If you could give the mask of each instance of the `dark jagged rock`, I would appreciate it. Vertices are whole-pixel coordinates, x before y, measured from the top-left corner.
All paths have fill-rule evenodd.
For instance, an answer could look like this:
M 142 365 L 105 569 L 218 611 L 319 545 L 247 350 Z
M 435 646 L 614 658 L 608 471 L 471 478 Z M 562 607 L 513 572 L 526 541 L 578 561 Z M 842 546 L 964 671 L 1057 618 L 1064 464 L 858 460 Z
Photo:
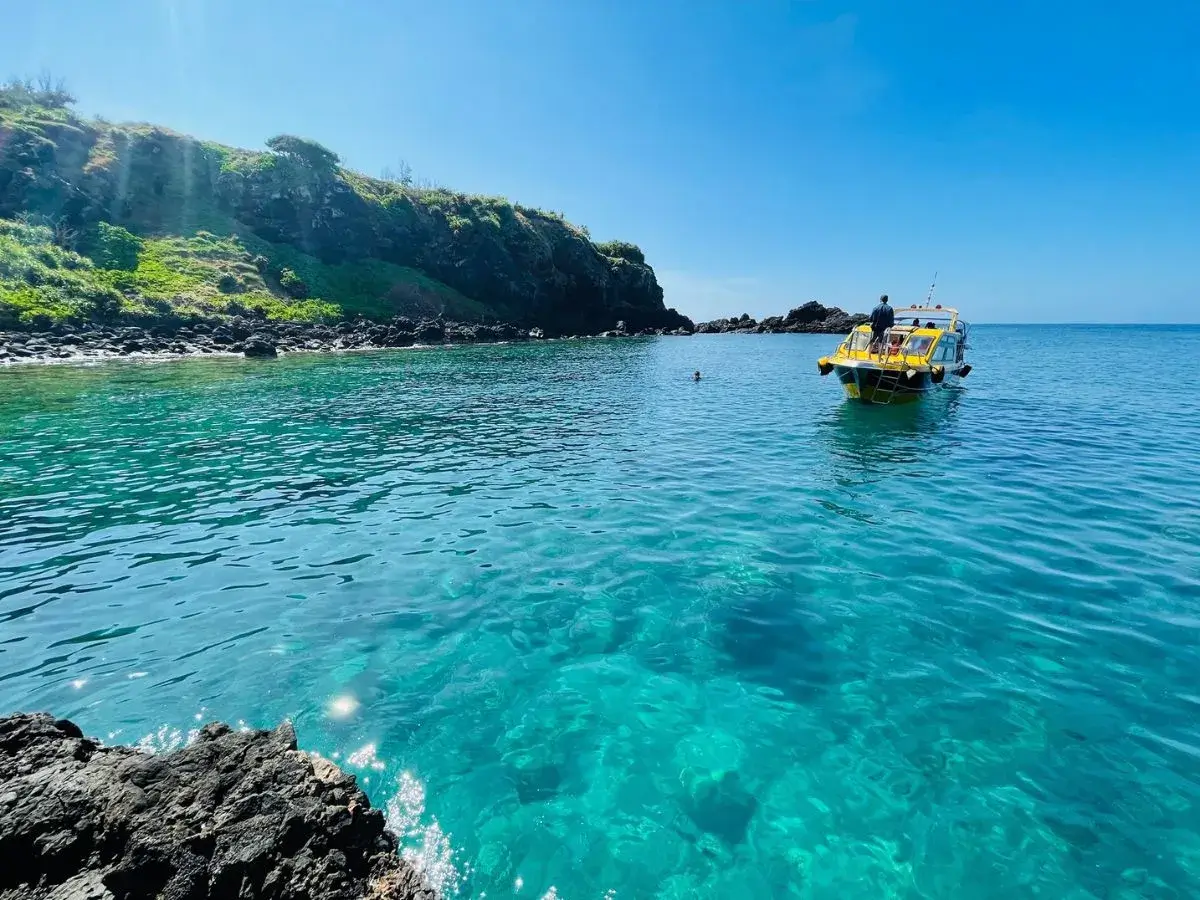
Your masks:
M 787 325 L 809 324 L 824 321 L 834 312 L 841 313 L 840 310 L 830 309 L 815 301 L 810 301 L 800 307 L 790 310 L 784 318 Z
M 418 340 L 423 343 L 440 343 L 445 337 L 445 328 L 443 323 L 434 321 L 436 322 L 422 322 L 417 328 L 415 333 Z
M 275 343 L 260 335 L 255 335 L 245 341 L 243 345 L 243 354 L 248 358 L 274 358 L 278 356 L 278 352 Z
M 836 307 L 826 307 L 814 300 L 792 310 L 784 316 L 768 317 L 759 322 L 747 315 L 701 323 L 695 327 L 695 333 L 703 334 L 724 333 L 744 333 L 748 334 L 783 333 L 846 334 L 858 325 L 866 322 L 868 317 L 862 314 L 849 314 Z
M 282 353 L 395 348 L 423 344 L 460 344 L 542 340 L 554 336 L 541 328 L 524 329 L 511 324 L 482 324 L 435 320 L 416 322 L 399 316 L 386 324 L 359 320 L 332 325 L 291 322 L 251 321 L 239 318 L 231 321 L 197 322 L 149 330 L 137 327 L 83 329 L 60 334 L 54 331 L 28 333 L 0 331 L 0 362 L 9 363 L 57 359 L 93 359 L 163 355 L 243 354 L 247 357 L 272 358 Z M 633 332 L 623 320 L 613 329 L 596 336 L 615 337 L 692 334 L 691 325 L 674 329 L 644 328 Z
M 192 745 L 168 754 L 148 755 L 129 748 L 102 748 L 70 722 L 42 714 L 9 716 L 0 723 L 0 900 L 216 900 L 220 898 L 261 898 L 265 900 L 434 900 L 436 895 L 397 853 L 397 843 L 354 780 L 331 763 L 297 750 L 294 730 L 286 723 L 274 731 L 235 732 L 221 723 L 206 726 Z

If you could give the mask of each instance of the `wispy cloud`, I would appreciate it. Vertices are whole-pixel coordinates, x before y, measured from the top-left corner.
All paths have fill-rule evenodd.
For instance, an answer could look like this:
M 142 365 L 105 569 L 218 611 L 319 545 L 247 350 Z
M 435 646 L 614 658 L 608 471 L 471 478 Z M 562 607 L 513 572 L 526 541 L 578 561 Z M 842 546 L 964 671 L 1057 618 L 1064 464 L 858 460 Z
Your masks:
M 793 81 L 785 90 L 797 103 L 810 107 L 818 107 L 843 116 L 861 112 L 882 95 L 889 83 L 888 77 L 880 67 L 865 57 L 858 46 L 859 16 L 853 13 L 844 13 L 831 20 L 804 25 L 794 33 L 791 45 Z
M 859 22 L 858 14 L 844 13 L 831 20 L 802 26 L 795 34 L 793 50 L 807 58 L 836 58 L 854 50 Z

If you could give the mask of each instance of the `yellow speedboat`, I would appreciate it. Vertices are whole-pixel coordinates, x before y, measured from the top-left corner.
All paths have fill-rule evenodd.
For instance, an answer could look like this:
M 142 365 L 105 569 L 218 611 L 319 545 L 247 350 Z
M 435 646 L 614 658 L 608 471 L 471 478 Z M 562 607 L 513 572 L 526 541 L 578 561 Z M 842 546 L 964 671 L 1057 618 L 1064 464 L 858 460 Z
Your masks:
M 880 341 L 873 343 L 869 324 L 859 325 L 841 343 L 834 354 L 818 360 L 818 370 L 822 376 L 835 373 L 850 399 L 871 403 L 884 404 L 912 402 L 966 376 L 973 368 L 964 360 L 969 326 L 959 318 L 958 310 L 937 304 L 894 309 L 895 325 L 886 331 Z

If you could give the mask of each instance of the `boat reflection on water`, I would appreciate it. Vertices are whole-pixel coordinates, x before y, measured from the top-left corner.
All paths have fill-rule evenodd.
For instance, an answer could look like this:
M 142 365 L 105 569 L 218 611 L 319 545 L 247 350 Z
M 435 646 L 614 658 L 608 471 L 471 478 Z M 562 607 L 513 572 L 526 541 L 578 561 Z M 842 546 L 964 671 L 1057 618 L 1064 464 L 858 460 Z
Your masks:
M 944 470 L 949 453 L 958 444 L 953 425 L 962 399 L 962 388 L 948 388 L 925 403 L 900 405 L 838 404 L 816 422 L 818 440 L 829 449 L 828 461 L 831 477 L 839 486 L 855 486 L 895 477 L 934 477 Z

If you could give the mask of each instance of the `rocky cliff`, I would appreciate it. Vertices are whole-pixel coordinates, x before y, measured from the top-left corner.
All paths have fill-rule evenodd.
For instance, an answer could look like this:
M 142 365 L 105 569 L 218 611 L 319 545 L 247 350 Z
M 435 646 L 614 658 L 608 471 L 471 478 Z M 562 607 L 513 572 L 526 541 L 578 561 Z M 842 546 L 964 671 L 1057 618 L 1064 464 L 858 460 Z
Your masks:
M 220 898 L 274 898 L 278 900 L 435 900 L 435 894 L 397 853 L 396 841 L 353 780 L 328 761 L 297 751 L 294 731 L 286 724 L 273 731 L 234 732 L 222 724 L 207 725 L 193 744 L 169 754 L 147 755 L 128 748 L 99 746 L 70 722 L 45 715 L 15 715 L 0 720 L 0 900 L 216 900 Z
M 559 215 L 498 199 L 368 177 L 340 166 L 337 155 L 312 141 L 285 135 L 271 139 L 261 153 L 206 142 L 153 125 L 116 125 L 75 115 L 65 94 L 14 81 L 0 90 L 0 220 L 0 246 L 0 326 L 87 320 L 143 324 L 172 317 L 187 320 L 257 312 L 275 320 L 328 321 L 362 316 L 380 322 L 398 315 L 542 327 L 552 334 L 595 334 L 626 321 L 629 330 L 691 328 L 691 321 L 664 306 L 662 290 L 638 247 L 622 242 L 598 243 Z

